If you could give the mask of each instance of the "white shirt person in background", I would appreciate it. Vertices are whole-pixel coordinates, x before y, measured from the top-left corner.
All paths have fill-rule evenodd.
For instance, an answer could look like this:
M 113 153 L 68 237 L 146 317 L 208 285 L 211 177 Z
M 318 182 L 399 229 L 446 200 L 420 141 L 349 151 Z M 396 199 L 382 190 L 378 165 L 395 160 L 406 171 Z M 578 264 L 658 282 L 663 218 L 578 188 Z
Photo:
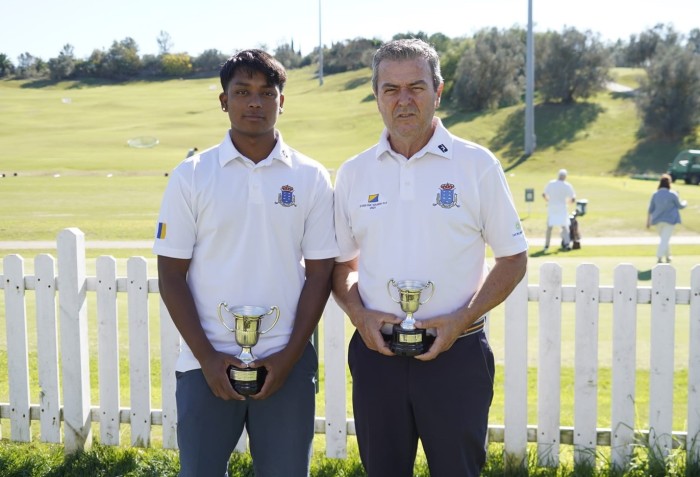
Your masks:
M 561 169 L 558 173 L 558 178 L 549 182 L 546 186 L 542 195 L 546 202 L 548 207 L 547 228 L 544 249 L 545 251 L 549 248 L 551 236 L 552 228 L 556 226 L 561 227 L 561 245 L 564 250 L 570 250 L 571 246 L 570 227 L 570 220 L 567 205 L 574 204 L 576 200 L 574 188 L 566 179 L 568 174 L 566 169 Z

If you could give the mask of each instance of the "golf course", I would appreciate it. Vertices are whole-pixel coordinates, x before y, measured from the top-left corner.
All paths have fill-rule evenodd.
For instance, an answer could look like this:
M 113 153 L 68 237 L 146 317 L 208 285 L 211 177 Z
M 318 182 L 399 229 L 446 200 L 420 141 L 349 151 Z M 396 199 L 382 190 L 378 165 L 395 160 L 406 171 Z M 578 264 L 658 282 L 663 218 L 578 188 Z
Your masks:
M 157 275 L 150 247 L 139 246 L 153 239 L 161 198 L 170 172 L 193 146 L 202 151 L 220 142 L 229 125 L 219 105 L 219 77 L 122 83 L 97 83 L 0 80 L 0 239 L 2 256 L 21 254 L 26 260 L 27 274 L 33 273 L 31 259 L 39 253 L 55 253 L 55 246 L 13 247 L 13 243 L 52 243 L 63 228 L 76 227 L 84 232 L 87 243 L 114 242 L 113 248 L 87 247 L 88 269 L 101 254 L 116 257 L 123 276 L 127 257 L 142 255 L 149 259 L 149 276 Z M 476 114 L 454 111 L 447 100 L 437 112 L 452 133 L 490 148 L 502 163 L 526 236 L 531 239 L 528 282 L 538 283 L 541 264 L 554 261 L 562 267 L 564 285 L 575 283 L 577 266 L 593 262 L 600 270 L 600 286 L 611 286 L 616 265 L 629 262 L 637 268 L 643 286 L 656 262 L 656 229 L 645 229 L 648 201 L 658 185 L 658 179 L 679 150 L 700 147 L 694 144 L 650 140 L 639 135 L 639 119 L 633 94 L 643 69 L 614 69 L 615 82 L 633 89 L 629 92 L 606 90 L 585 102 L 566 105 L 537 103 L 535 110 L 537 146 L 531 157 L 523 157 L 524 104 Z M 383 127 L 371 90 L 371 73 L 368 69 L 327 76 L 321 87 L 312 67 L 289 71 L 283 113 L 277 125 L 287 143 L 335 171 L 344 160 L 375 144 Z M 546 227 L 546 205 L 540 194 L 561 167 L 567 169 L 578 199 L 588 199 L 586 214 L 578 218 L 582 248 L 577 250 L 541 249 Z M 679 182 L 672 186 L 688 202 L 671 242 L 678 287 L 689 287 L 691 269 L 700 263 L 700 245 L 680 238 L 700 237 L 700 187 Z M 683 403 L 687 392 L 687 336 L 688 306 L 679 307 L 676 388 Z M 565 304 L 562 388 L 573 382 L 573 304 Z M 638 389 L 648 388 L 648 317 L 642 313 L 639 334 L 640 349 Z M 600 421 L 609 420 L 610 351 L 601 351 Z M 495 311 L 491 330 L 500 380 L 503 375 L 503 343 L 502 312 Z M 498 381 L 491 422 L 503 423 L 502 381 Z M 6 330 L 0 323 L 0 377 L 7 370 Z M 562 425 L 573 424 L 572 395 L 563 405 Z M 7 380 L 0 378 L 0 402 L 8 402 Z M 674 429 L 685 429 L 684 415 L 674 413 Z M 128 402 L 128 361 L 124 373 L 123 401 Z M 536 405 L 528 406 L 528 422 L 536 423 Z M 527 392 L 536 396 L 536 378 L 533 373 Z M 153 361 L 154 388 L 159 384 L 157 359 Z M 532 331 L 536 336 L 536 311 L 531 311 Z M 9 434 L 6 419 L 1 424 L 3 440 Z M 639 417 L 642 428 L 649 409 L 642 409 Z M 4 296 L 0 292 L 0 317 L 4 317 Z M 612 314 L 609 306 L 601 315 L 601 322 Z M 533 201 L 525 200 L 528 189 L 534 189 Z M 157 316 L 158 304 L 150 303 L 152 316 Z M 316 414 L 323 416 L 322 398 Z M 0 448 L 0 469 L 4 455 Z

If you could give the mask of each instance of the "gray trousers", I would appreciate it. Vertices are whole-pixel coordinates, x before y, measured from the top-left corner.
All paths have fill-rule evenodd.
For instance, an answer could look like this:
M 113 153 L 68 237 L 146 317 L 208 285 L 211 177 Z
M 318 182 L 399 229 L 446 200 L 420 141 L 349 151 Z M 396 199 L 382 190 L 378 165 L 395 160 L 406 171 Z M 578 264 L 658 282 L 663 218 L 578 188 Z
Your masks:
M 309 343 L 302 357 L 292 370 L 284 386 L 266 400 L 227 401 L 214 396 L 207 384 L 201 369 L 178 373 L 176 395 L 178 418 L 177 436 L 180 455 L 180 477 L 222 477 L 226 475 L 229 458 L 245 426 L 249 435 L 249 445 L 256 477 L 305 477 L 309 475 L 315 415 L 315 374 L 319 363 L 314 347 Z

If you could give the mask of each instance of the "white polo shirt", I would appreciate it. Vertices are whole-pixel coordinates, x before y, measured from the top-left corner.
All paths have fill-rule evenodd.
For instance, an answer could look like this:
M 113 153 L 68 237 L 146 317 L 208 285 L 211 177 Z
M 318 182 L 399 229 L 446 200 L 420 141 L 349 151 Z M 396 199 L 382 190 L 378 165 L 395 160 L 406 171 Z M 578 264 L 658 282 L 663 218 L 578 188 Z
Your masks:
M 305 280 L 303 259 L 327 259 L 338 255 L 333 226 L 333 194 L 329 174 L 322 165 L 287 146 L 279 133 L 276 146 L 269 156 L 257 164 L 241 155 L 234 146 L 227 131 L 221 144 L 185 160 L 173 170 L 165 192 L 160 212 L 153 251 L 158 255 L 191 260 L 187 278 L 205 333 L 216 350 L 236 355 L 241 351 L 232 334 L 220 323 L 217 313 L 218 303 L 225 302 L 230 306 L 249 305 L 280 308 L 280 320 L 270 332 L 262 336 L 252 350 L 255 357 L 264 357 L 283 348 L 289 340 L 300 293 Z M 185 371 L 201 367 L 183 340 L 176 370 Z M 262 327 L 266 328 L 273 323 L 274 314 L 263 319 Z
M 555 179 L 549 182 L 545 187 L 544 191 L 548 198 L 548 226 L 568 226 L 570 221 L 567 206 L 568 201 L 575 197 L 575 192 L 573 186 L 568 182 L 563 180 Z
M 335 187 L 335 225 L 340 254 L 336 261 L 343 262 L 359 256 L 359 292 L 366 307 L 403 316 L 400 306 L 392 301 L 387 291 L 387 282 L 391 279 L 432 281 L 435 286 L 434 296 L 413 315 L 417 320 L 453 311 L 468 303 L 487 275 L 484 246 L 488 243 L 497 257 L 514 255 L 527 250 L 527 243 L 500 163 L 488 149 L 454 136 L 437 119 L 437 127 L 429 143 L 409 160 L 391 149 L 385 129 L 378 144 L 344 163 L 338 171 Z M 390 326 L 385 326 L 385 332 L 390 332 Z

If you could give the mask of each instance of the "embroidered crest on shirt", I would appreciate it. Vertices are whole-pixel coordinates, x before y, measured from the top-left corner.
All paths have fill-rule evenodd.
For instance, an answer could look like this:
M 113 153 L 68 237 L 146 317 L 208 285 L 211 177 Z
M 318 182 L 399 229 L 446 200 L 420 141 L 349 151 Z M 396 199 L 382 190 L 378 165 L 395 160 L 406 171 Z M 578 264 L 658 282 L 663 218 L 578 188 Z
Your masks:
M 457 202 L 458 195 L 455 191 L 455 185 L 450 183 L 445 183 L 440 186 L 440 190 L 437 194 L 436 201 L 433 206 L 439 205 L 440 207 L 448 209 L 454 207 L 461 207 Z
M 280 188 L 281 191 L 278 195 L 278 201 L 274 204 L 279 204 L 285 207 L 289 207 L 293 206 L 296 207 L 294 191 L 293 187 L 289 185 L 285 185 Z
M 448 150 L 448 148 L 443 144 L 441 144 L 437 147 L 444 153 L 446 153 Z
M 380 193 L 373 193 L 368 195 L 366 203 L 360 204 L 360 208 L 369 208 L 367 209 L 372 210 L 385 205 L 389 202 L 380 199 Z

